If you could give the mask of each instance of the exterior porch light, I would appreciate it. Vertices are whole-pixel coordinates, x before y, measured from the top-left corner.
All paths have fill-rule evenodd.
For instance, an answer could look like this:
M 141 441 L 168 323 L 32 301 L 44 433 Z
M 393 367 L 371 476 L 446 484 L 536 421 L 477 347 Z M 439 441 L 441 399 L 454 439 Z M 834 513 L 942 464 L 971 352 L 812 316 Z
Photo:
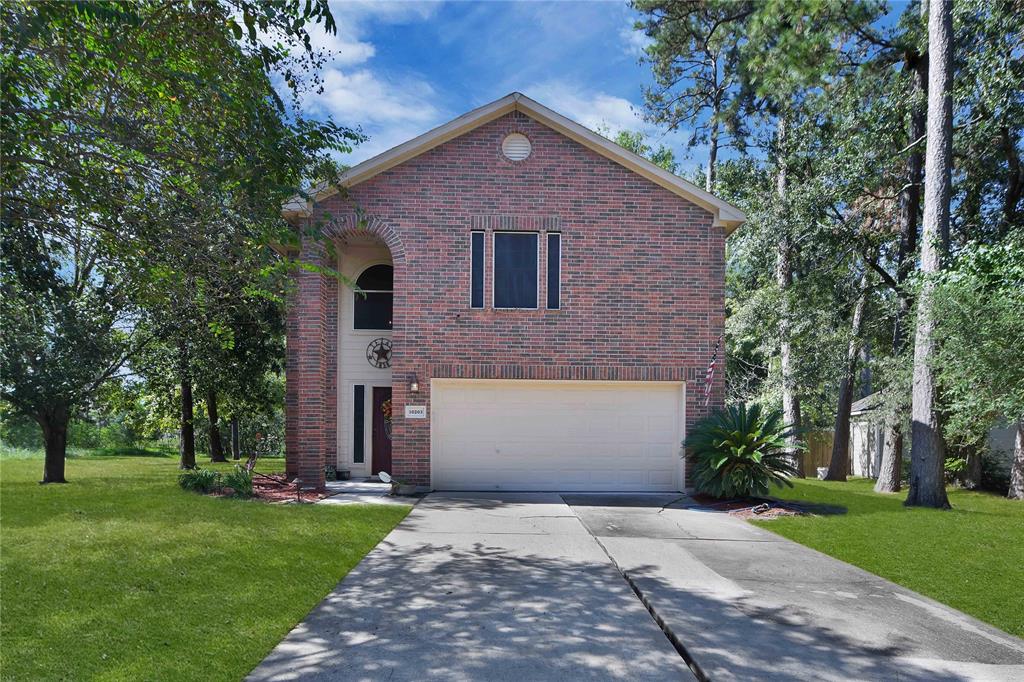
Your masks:
M 411 380 L 409 385 L 409 389 L 410 393 L 419 393 L 419 387 L 418 376 L 414 373 Z

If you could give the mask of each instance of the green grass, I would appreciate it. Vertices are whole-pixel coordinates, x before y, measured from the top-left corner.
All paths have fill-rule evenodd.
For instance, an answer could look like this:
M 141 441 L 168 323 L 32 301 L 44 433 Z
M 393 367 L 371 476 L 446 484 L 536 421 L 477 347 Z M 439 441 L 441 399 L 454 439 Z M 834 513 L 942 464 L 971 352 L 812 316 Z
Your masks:
M 39 485 L 43 460 L 21 452 L 0 454 L 0 528 L 3 536 L 0 563 L 0 667 L 3 679 L 194 680 L 238 680 L 248 673 L 297 622 L 409 511 L 409 507 L 373 506 L 269 505 L 261 502 L 205 497 L 178 489 L 176 457 L 164 451 L 144 451 L 140 457 L 80 456 L 67 460 L 67 485 Z
M 1020 589 L 1024 579 L 1024 503 L 985 493 L 949 489 L 949 498 L 954 510 L 909 509 L 901 505 L 906 494 L 882 495 L 872 492 L 873 480 L 853 479 L 846 483 L 810 480 L 794 481 L 795 487 L 776 494 L 781 498 L 845 507 L 845 514 L 785 518 L 755 523 L 761 527 L 859 567 L 967 613 L 1019 637 L 1024 637 L 1024 598 Z

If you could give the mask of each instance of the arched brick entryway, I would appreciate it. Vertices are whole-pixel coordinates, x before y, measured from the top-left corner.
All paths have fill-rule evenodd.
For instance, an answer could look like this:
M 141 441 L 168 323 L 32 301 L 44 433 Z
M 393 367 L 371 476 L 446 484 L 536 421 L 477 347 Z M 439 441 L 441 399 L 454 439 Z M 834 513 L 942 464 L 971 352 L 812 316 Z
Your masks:
M 288 300 L 286 386 L 286 469 L 289 475 L 300 477 L 306 486 L 322 488 L 324 484 L 324 465 L 336 461 L 338 440 L 337 425 L 338 406 L 337 402 L 339 298 L 339 281 L 331 275 L 299 267 L 293 275 L 295 285 Z M 404 279 L 405 250 L 397 233 L 391 225 L 380 219 L 353 212 L 332 217 L 318 225 L 320 237 L 303 236 L 299 255 L 301 262 L 334 269 L 337 264 L 327 243 L 338 244 L 351 235 L 369 234 L 381 240 L 390 250 L 396 285 Z M 312 219 L 306 219 L 303 227 L 308 228 Z M 393 373 L 396 383 L 401 375 Z M 396 291 L 396 308 L 400 298 Z

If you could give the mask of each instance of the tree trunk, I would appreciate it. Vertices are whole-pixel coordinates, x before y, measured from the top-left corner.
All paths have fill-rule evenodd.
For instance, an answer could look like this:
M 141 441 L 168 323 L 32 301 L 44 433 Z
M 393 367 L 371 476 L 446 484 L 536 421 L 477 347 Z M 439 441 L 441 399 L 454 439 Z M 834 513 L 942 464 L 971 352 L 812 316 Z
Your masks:
M 227 462 L 219 429 L 219 418 L 217 408 L 217 395 L 215 389 L 209 389 L 207 392 L 206 404 L 209 423 L 209 446 L 211 462 Z
M 232 456 L 235 461 L 240 460 L 239 420 L 237 416 L 232 416 L 230 420 L 230 435 Z
M 911 52 L 905 60 L 905 70 L 912 75 L 911 96 L 914 102 L 908 129 L 908 142 L 912 147 L 907 162 L 905 186 L 900 198 L 901 224 L 896 278 L 900 288 L 892 344 L 893 355 L 898 356 L 904 349 L 906 342 L 906 323 L 912 301 L 911 297 L 903 286 L 914 268 L 918 246 L 918 228 L 924 160 L 922 140 L 926 133 L 927 109 L 925 99 L 928 88 L 928 56 Z M 897 413 L 886 416 L 884 443 L 879 473 L 874 489 L 878 493 L 897 493 L 902 489 L 904 439 L 901 410 L 897 407 Z M 927 21 L 927 0 L 923 0 L 919 8 L 921 21 Z
M 871 364 L 872 356 L 870 340 L 862 345 L 859 353 L 861 366 L 860 375 L 860 389 L 858 393 L 859 398 L 864 398 L 872 394 L 873 376 Z
M 934 371 L 931 364 L 935 354 L 934 321 L 932 313 L 934 284 L 927 276 L 941 270 L 943 253 L 947 244 L 950 212 L 952 149 L 952 0 L 931 0 L 929 7 L 929 80 L 924 212 L 921 257 L 921 270 L 926 277 L 918 297 L 913 376 L 911 446 L 911 468 L 907 506 L 949 508 L 944 479 L 945 444 L 942 437 L 940 420 L 935 405 L 936 389 Z
M 898 417 L 891 415 L 886 419 L 882 460 L 880 464 L 879 475 L 874 488 L 875 492 L 882 493 L 891 493 L 900 492 L 902 485 L 902 468 L 903 434 L 898 422 Z
M 181 401 L 180 430 L 180 468 L 185 469 L 192 469 L 196 468 L 193 414 L 193 400 L 191 380 L 189 372 L 187 347 L 183 341 L 179 346 Z
M 1024 168 L 1021 163 L 1015 134 L 1011 134 L 1010 128 L 1004 126 L 1001 130 L 1001 140 L 1007 162 L 1008 170 L 1003 206 L 1003 213 L 999 231 L 1000 240 L 1008 233 L 1011 227 L 1017 224 L 1018 216 L 1017 207 L 1024 192 Z
M 918 141 L 926 134 L 926 108 L 918 105 L 911 113 L 908 135 L 909 142 L 914 145 L 908 158 L 905 183 L 905 188 L 900 197 L 901 232 L 899 249 L 897 255 L 897 280 L 902 290 L 897 292 L 899 305 L 895 319 L 892 348 L 895 357 L 903 351 L 906 341 L 905 322 L 910 311 L 911 298 L 902 288 L 913 269 L 917 250 L 919 213 L 923 165 L 922 145 Z M 884 445 L 878 480 L 874 488 L 876 492 L 894 493 L 901 491 L 903 450 L 902 419 L 897 414 L 886 417 Z M 927 91 L 927 59 L 920 55 L 911 55 L 905 62 L 906 69 L 913 74 L 913 98 L 919 102 Z M 922 2 L 922 17 L 927 3 Z
M 965 458 L 966 464 L 964 471 L 958 477 L 958 482 L 961 487 L 972 490 L 976 489 L 980 486 L 982 469 L 981 454 L 982 447 L 971 447 L 967 453 Z
M 859 351 L 861 330 L 866 303 L 868 283 L 868 266 L 866 265 L 861 278 L 858 298 L 855 305 L 851 327 L 851 333 L 843 375 L 840 382 L 839 393 L 834 429 L 833 447 L 826 480 L 846 482 L 849 463 L 850 416 L 852 405 L 856 362 Z
M 44 474 L 40 483 L 66 483 L 65 470 L 67 435 L 70 412 L 66 407 L 57 407 L 46 414 L 37 416 L 37 421 L 41 426 L 45 447 Z
M 788 233 L 782 226 L 786 222 L 785 201 L 787 186 L 784 148 L 786 132 L 786 120 L 780 116 L 778 128 L 779 159 L 777 181 L 777 191 L 779 207 L 779 228 L 782 232 L 777 245 L 776 278 L 782 301 L 779 321 L 780 357 L 782 381 L 783 422 L 798 432 L 801 426 L 800 404 L 796 393 L 795 364 L 792 351 L 789 291 L 793 281 L 792 272 L 792 248 Z M 795 433 L 787 438 L 789 456 L 797 471 L 797 476 L 801 478 L 805 476 L 803 455 L 799 445 L 799 434 Z
M 1007 498 L 1019 500 L 1024 500 L 1024 418 L 1020 418 L 1017 423 L 1014 452 L 1014 456 L 1011 468 L 1010 484 Z
M 714 114 L 716 118 L 712 120 L 709 141 L 708 164 L 706 179 L 706 191 L 710 193 L 713 192 L 717 161 L 718 147 L 719 125 L 717 119 L 717 106 Z
M 913 270 L 917 249 L 923 163 L 922 145 L 919 141 L 926 133 L 926 110 L 921 106 L 916 106 L 911 113 L 908 135 L 910 143 L 914 144 L 907 161 L 905 187 L 900 196 L 900 242 L 897 254 L 897 268 L 896 279 L 901 288 L 898 292 L 899 306 L 894 326 L 893 350 L 903 349 L 906 333 L 904 325 L 912 299 L 902 287 Z M 912 96 L 917 102 L 927 93 L 927 61 L 920 56 L 906 59 L 906 67 L 913 72 L 913 85 Z

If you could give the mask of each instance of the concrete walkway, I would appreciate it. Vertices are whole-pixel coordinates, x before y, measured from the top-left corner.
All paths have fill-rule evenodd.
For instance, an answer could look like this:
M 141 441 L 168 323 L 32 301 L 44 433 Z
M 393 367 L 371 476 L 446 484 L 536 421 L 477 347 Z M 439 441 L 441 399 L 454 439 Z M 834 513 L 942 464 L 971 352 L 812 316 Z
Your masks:
M 341 680 L 694 680 L 684 655 L 699 675 L 715 680 L 1024 680 L 1024 643 L 960 613 L 852 567 L 723 514 L 698 510 L 685 497 L 660 495 L 431 494 L 253 671 L 250 680 L 322 679 Z
M 410 505 L 417 503 L 416 497 L 391 496 L 391 485 L 383 482 L 366 480 L 347 480 L 345 481 L 327 481 L 325 486 L 330 496 L 320 500 L 317 504 L 334 505 L 363 504 Z

